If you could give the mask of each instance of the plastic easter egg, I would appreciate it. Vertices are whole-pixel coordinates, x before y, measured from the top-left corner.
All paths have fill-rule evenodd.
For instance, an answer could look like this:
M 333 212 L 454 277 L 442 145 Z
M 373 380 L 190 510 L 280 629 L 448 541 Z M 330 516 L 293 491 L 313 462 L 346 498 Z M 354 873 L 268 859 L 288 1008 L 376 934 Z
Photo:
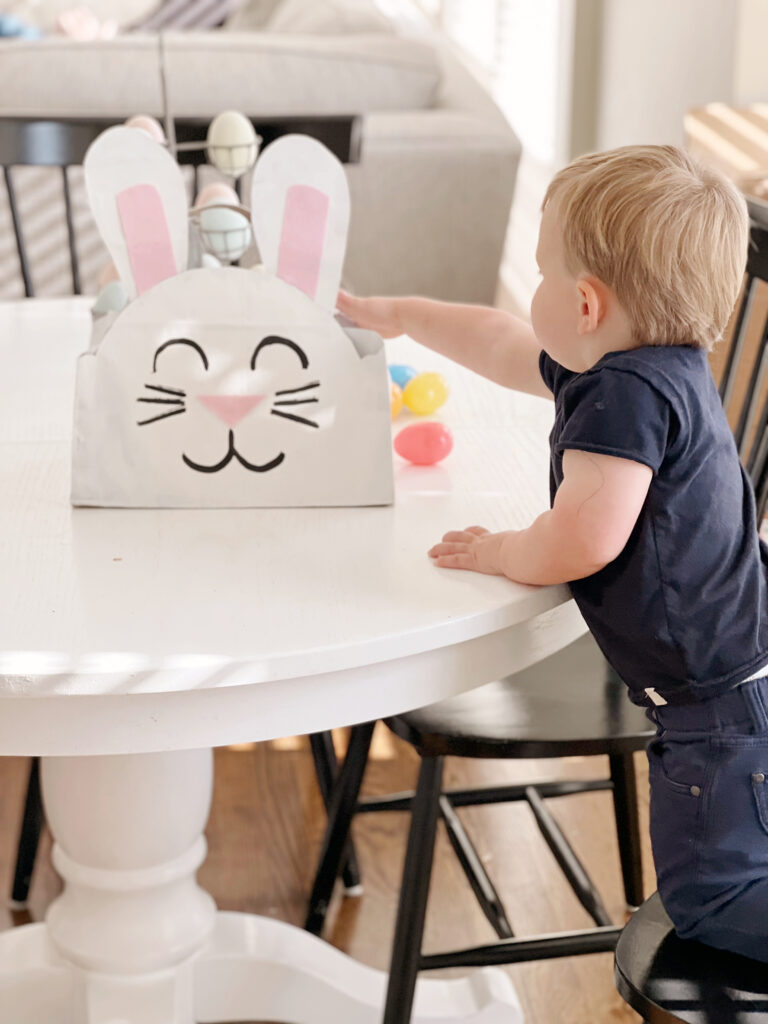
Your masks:
M 97 283 L 99 289 L 101 289 L 111 282 L 119 280 L 119 276 L 116 268 L 113 262 L 110 261 L 103 267 L 99 275 Z
M 417 371 L 413 367 L 402 364 L 394 364 L 389 366 L 389 371 L 392 381 L 402 389 L 404 389 L 408 382 L 417 375 Z
M 251 226 L 249 220 L 242 213 L 227 206 L 214 203 L 208 205 L 199 212 L 200 237 L 207 251 L 221 260 L 230 262 L 238 259 L 245 251 L 251 243 Z
M 114 280 L 107 283 L 99 292 L 93 305 L 92 310 L 95 315 L 102 315 L 114 311 L 121 311 L 128 304 L 128 297 L 124 285 L 118 280 Z
M 161 144 L 165 143 L 165 133 L 159 121 L 155 118 L 148 115 L 134 115 L 125 122 L 126 126 L 138 128 L 146 132 L 152 139 Z
M 403 400 L 406 407 L 413 412 L 422 415 L 428 415 L 433 413 L 444 404 L 448 397 L 449 389 L 446 380 L 439 373 L 421 373 L 409 380 L 403 391 Z
M 444 459 L 451 451 L 453 447 L 453 438 L 449 429 L 439 422 L 431 421 L 423 423 L 416 423 L 406 427 L 397 434 L 394 441 L 395 451 L 406 460 L 418 465 L 432 465 Z
M 391 419 L 393 420 L 399 415 L 402 410 L 403 406 L 402 389 L 395 383 L 391 381 L 390 390 L 390 401 Z
M 257 148 L 257 137 L 251 121 L 238 111 L 225 111 L 216 116 L 209 126 L 206 139 L 208 156 L 212 164 L 224 173 L 236 177 L 245 173 L 255 163 Z
M 195 207 L 201 207 L 209 204 L 215 201 L 221 204 L 227 204 L 238 205 L 240 201 L 236 191 L 229 185 L 223 182 L 211 182 L 199 191 L 195 200 Z

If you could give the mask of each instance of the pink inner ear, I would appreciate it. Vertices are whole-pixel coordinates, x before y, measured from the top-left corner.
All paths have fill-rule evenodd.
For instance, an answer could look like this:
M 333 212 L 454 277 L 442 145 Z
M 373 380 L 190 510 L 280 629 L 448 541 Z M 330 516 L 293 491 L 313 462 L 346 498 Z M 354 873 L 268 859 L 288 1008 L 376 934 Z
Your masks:
M 138 294 L 141 294 L 159 282 L 176 274 L 177 270 L 165 212 L 159 192 L 152 184 L 140 184 L 123 190 L 116 197 L 118 212 L 126 244 L 131 269 Z
M 327 225 L 330 201 L 328 195 L 311 186 L 303 185 L 293 185 L 287 190 L 278 260 L 277 277 L 297 287 L 314 299 L 317 292 Z

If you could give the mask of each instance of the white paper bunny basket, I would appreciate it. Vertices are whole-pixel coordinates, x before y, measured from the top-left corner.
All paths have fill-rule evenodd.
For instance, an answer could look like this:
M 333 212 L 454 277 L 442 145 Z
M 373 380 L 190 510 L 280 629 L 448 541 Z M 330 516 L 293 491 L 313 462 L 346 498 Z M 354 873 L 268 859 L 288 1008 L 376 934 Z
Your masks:
M 260 156 L 252 177 L 251 216 L 263 266 L 255 269 L 232 267 L 187 268 L 188 228 L 186 195 L 180 169 L 168 152 L 139 129 L 116 126 L 94 141 L 83 164 L 92 211 L 130 300 L 123 310 L 96 319 L 91 347 L 79 357 L 76 385 L 71 498 L 74 505 L 121 507 L 238 507 L 382 505 L 393 502 L 389 383 L 382 339 L 373 332 L 342 328 L 333 316 L 349 219 L 349 196 L 343 167 L 321 144 L 302 136 L 288 136 L 274 142 Z

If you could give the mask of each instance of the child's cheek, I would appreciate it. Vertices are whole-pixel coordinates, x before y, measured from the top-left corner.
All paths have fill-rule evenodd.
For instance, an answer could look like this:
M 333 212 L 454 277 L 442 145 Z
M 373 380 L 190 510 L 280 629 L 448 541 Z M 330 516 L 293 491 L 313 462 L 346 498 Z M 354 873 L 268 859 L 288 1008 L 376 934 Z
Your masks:
M 543 295 L 542 297 L 543 281 L 538 287 L 531 302 L 531 322 L 534 332 L 541 341 L 543 335 L 542 309 L 543 303 Z

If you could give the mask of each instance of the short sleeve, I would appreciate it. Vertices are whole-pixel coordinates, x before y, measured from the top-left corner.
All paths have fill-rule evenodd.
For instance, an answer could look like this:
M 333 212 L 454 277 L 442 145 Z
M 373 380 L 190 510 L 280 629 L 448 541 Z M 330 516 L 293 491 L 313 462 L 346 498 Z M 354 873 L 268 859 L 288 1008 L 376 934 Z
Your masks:
M 598 371 L 574 376 L 563 393 L 563 425 L 555 446 L 558 453 L 570 449 L 582 450 L 629 459 L 644 464 L 656 472 L 664 461 L 669 433 L 670 411 L 667 399 L 641 376 L 629 371 L 604 368 Z

